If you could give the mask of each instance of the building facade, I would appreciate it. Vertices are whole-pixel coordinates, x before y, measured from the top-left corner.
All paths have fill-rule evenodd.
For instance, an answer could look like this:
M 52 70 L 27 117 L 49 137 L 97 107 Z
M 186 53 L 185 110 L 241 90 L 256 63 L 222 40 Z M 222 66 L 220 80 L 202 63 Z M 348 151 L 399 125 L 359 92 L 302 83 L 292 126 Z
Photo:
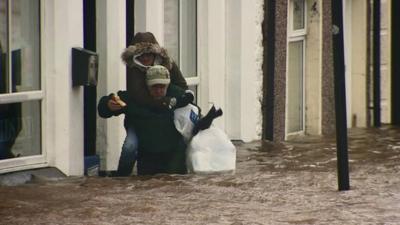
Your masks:
M 190 87 L 196 94 L 196 101 L 205 111 L 213 104 L 223 109 L 225 115 L 214 123 L 226 132 L 231 139 L 248 142 L 263 139 L 282 141 L 294 135 L 318 135 L 333 134 L 335 127 L 330 1 L 314 0 L 228 0 L 68 0 L 31 0 L 27 2 L 20 0 L 0 0 L 0 47 L 1 53 L 0 108 L 1 144 L 0 173 L 45 167 L 56 167 L 68 176 L 81 176 L 84 172 L 86 156 L 100 155 L 100 170 L 115 170 L 125 135 L 122 116 L 105 120 L 97 116 L 96 104 L 100 97 L 126 88 L 126 68 L 119 57 L 136 31 L 151 31 L 179 65 Z M 371 3 L 360 0 L 344 0 L 348 128 L 369 126 L 371 75 Z M 391 38 L 399 31 L 392 31 L 392 1 L 387 0 L 382 2 L 382 95 L 382 122 L 391 123 L 396 99 L 391 88 L 393 79 Z M 72 86 L 72 48 L 78 47 L 94 51 L 98 56 L 98 80 L 96 86 Z
M 335 131 L 335 105 L 332 36 L 331 1 L 313 0 L 278 0 L 274 1 L 266 1 L 265 17 L 268 22 L 268 13 L 274 13 L 274 23 L 264 23 L 263 36 L 268 38 L 269 33 L 274 32 L 274 49 L 264 44 L 265 65 L 264 70 L 264 96 L 263 100 L 264 138 L 274 141 L 282 141 L 298 135 L 332 135 Z M 398 124 L 397 116 L 399 103 L 395 86 L 392 80 L 397 79 L 398 70 L 392 69 L 392 60 L 395 60 L 397 50 L 392 45 L 392 41 L 398 31 L 391 21 L 396 21 L 396 17 L 392 12 L 398 7 L 391 1 L 361 1 L 355 0 L 351 1 L 343 0 L 343 39 L 344 37 L 347 127 L 367 127 L 374 126 L 374 120 L 375 108 L 380 113 L 379 118 L 382 124 Z M 375 58 L 374 49 L 374 2 L 379 2 L 380 30 L 379 34 L 380 42 L 378 49 L 380 62 L 374 67 Z M 273 55 L 274 62 L 269 62 L 267 57 Z M 379 70 L 378 78 L 374 71 Z

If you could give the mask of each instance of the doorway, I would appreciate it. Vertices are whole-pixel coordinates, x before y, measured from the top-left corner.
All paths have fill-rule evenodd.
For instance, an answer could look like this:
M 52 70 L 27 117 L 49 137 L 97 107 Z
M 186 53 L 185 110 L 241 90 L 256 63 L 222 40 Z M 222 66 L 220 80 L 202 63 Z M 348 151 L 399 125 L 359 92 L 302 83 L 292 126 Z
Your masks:
M 307 33 L 306 20 L 306 0 L 290 0 L 288 7 L 288 28 L 287 71 L 286 81 L 287 83 L 286 92 L 286 137 L 294 134 L 300 134 L 304 133 L 305 127 L 305 52 L 305 38 Z
M 84 86 L 84 157 L 96 155 L 96 122 L 97 112 L 96 113 L 97 106 L 97 91 L 96 86 Z M 92 51 L 96 53 L 96 0 L 83 0 L 84 30 L 84 48 Z

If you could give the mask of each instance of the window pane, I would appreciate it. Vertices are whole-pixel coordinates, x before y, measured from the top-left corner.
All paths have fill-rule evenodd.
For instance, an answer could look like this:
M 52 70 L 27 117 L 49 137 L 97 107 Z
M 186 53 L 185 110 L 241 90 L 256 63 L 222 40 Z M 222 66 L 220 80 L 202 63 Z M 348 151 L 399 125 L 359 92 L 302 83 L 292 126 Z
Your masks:
M 7 31 L 8 27 L 7 22 L 7 1 L 5 0 L 0 0 L 0 94 L 4 93 L 8 93 L 8 78 L 6 74 L 7 68 L 6 54 L 8 46 L 7 43 Z
M 305 4 L 304 0 L 293 0 L 293 30 L 295 30 L 304 29 L 304 25 L 305 9 Z
M 182 3 L 182 11 L 181 16 L 182 16 L 181 20 L 182 24 L 181 29 L 181 34 L 182 44 L 180 49 L 181 59 L 181 64 L 180 62 L 182 72 L 185 77 L 192 77 L 196 76 L 197 72 L 197 28 L 196 12 L 197 10 L 197 0 L 183 0 Z
M 303 49 L 303 41 L 298 41 L 294 42 L 289 42 L 289 52 L 288 81 L 288 97 L 287 95 L 288 103 L 288 111 L 287 113 L 288 117 L 287 132 L 290 133 L 301 131 L 303 130 Z
M 31 101 L 20 103 L 4 104 L 0 105 L 0 159 L 6 159 L 10 158 L 37 155 L 41 154 L 41 126 L 40 101 Z
M 11 30 L 11 51 L 12 79 L 12 91 L 15 92 L 36 90 L 40 89 L 40 25 L 39 0 L 31 0 L 27 1 L 19 0 L 10 1 L 12 9 L 11 18 L 12 23 Z
M 169 54 L 177 64 L 179 66 L 180 66 L 179 59 L 179 0 L 165 0 L 164 3 L 164 46 L 168 51 Z

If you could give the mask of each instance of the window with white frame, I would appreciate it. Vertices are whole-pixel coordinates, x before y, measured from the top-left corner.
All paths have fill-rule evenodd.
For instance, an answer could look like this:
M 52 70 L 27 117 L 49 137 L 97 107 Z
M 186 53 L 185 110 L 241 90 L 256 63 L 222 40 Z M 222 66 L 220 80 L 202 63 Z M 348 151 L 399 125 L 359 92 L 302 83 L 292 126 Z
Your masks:
M 0 106 L 0 160 L 4 160 L 17 157 L 21 158 L 31 156 L 42 155 L 41 140 L 41 103 L 43 96 L 41 81 L 40 62 L 41 64 L 40 43 L 40 0 L 0 0 Z M 24 159 L 23 163 L 30 163 L 29 159 Z M 19 162 L 15 162 L 12 166 L 16 166 Z M 0 162 L 0 170 L 3 166 Z
M 197 74 L 197 0 L 164 0 L 164 45 L 174 60 L 180 68 L 190 88 L 196 93 L 197 88 L 199 81 Z
M 287 77 L 286 81 L 287 93 L 286 97 L 287 101 L 286 112 L 286 134 L 293 134 L 301 132 L 304 132 L 305 105 L 304 92 L 304 75 L 305 53 L 306 19 L 306 0 L 289 0 L 288 27 L 288 46 L 287 55 L 288 53 L 287 62 Z

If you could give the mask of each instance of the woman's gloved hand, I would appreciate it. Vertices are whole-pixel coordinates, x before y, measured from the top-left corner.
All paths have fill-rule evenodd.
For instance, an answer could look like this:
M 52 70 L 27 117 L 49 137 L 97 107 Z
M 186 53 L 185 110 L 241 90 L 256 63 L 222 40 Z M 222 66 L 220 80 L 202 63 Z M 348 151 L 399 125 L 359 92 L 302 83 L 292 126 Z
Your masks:
M 177 98 L 176 99 L 176 103 L 175 107 L 178 108 L 183 107 L 194 101 L 194 93 L 192 91 L 188 90 L 186 90 L 184 94 L 181 96 Z

